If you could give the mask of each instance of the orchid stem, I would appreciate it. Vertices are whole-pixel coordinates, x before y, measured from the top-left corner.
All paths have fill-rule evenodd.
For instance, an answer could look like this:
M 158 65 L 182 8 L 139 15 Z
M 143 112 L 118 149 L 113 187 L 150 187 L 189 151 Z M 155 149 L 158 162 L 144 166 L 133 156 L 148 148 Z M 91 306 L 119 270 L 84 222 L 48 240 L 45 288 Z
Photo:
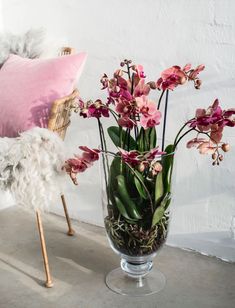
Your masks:
M 106 153 L 107 151 L 107 146 L 104 133 L 103 127 L 101 122 L 100 121 L 101 132 L 103 139 L 104 149 Z M 109 172 L 109 165 L 108 158 L 106 155 L 106 164 L 108 172 Z
M 128 127 L 127 141 L 127 150 L 129 153 L 130 149 L 130 130 Z
M 195 131 L 199 133 L 197 134 L 203 134 L 207 135 L 210 139 L 211 140 L 216 144 L 218 144 L 218 142 L 212 138 L 211 137 L 209 134 L 210 133 L 200 131 L 194 128 Z
M 192 128 L 190 129 L 183 134 L 178 140 L 174 142 L 174 148 L 176 148 L 179 143 L 182 139 L 184 137 L 190 132 L 196 129 Z
M 134 81 L 135 75 L 133 72 L 131 80 L 131 95 L 133 95 L 134 89 Z
M 169 90 L 167 90 L 166 95 L 165 103 L 164 114 L 163 131 L 162 136 L 162 151 L 164 151 L 165 136 L 166 126 L 167 113 L 168 103 Z
M 162 98 L 165 92 L 165 90 L 163 90 L 160 96 L 158 103 L 157 109 L 159 110 Z
M 126 145 L 126 141 L 127 137 L 128 129 L 126 129 L 124 137 L 123 148 L 124 149 Z
M 108 109 L 111 113 L 118 125 L 117 113 L 112 110 L 113 109 L 109 108 Z
M 175 138 L 174 143 L 175 145 L 177 142 L 177 140 L 180 134 L 188 124 L 191 120 L 190 120 L 186 122 L 180 129 Z
M 131 80 L 130 69 L 129 63 L 126 64 L 127 68 L 127 73 L 130 80 Z
M 102 155 L 102 159 L 104 171 L 105 182 L 106 188 L 106 192 L 108 200 L 109 203 L 109 196 L 108 185 L 107 172 L 106 168 L 105 159 L 106 152 L 104 146 L 104 142 L 103 138 L 102 131 L 101 127 L 102 125 L 99 118 L 97 119 L 98 123 L 100 138 L 101 145 L 102 151 L 103 152 Z

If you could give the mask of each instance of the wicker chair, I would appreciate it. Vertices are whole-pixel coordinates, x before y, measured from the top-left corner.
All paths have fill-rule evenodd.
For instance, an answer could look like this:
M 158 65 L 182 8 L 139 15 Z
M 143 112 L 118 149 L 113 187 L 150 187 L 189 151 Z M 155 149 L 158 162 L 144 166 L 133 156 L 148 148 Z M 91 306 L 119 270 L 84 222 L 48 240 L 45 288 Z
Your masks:
M 50 116 L 48 124 L 48 128 L 52 131 L 57 132 L 60 137 L 64 140 L 67 129 L 70 123 L 70 117 L 72 109 L 76 107 L 75 100 L 79 93 L 76 88 L 71 94 L 65 97 L 56 100 L 53 104 L 50 112 Z M 43 228 L 41 215 L 39 210 L 36 210 L 36 215 L 39 234 L 40 237 L 42 254 L 44 263 L 46 278 L 45 287 L 51 288 L 53 285 L 52 279 L 50 273 L 48 258 Z M 71 223 L 66 204 L 64 195 L 61 195 L 61 199 L 64 210 L 65 215 L 68 226 L 68 230 L 67 234 L 70 236 L 74 235 L 74 231 L 72 228 Z M 72 54 L 74 50 L 68 47 L 64 47 L 61 52 L 61 56 L 62 55 Z

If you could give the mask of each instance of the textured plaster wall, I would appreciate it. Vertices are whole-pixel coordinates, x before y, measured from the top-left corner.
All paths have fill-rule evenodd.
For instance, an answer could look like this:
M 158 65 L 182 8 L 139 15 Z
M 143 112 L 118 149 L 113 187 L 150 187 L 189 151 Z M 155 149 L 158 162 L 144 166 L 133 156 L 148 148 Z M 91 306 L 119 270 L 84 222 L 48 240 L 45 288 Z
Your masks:
M 2 10 L 2 0 L 0 0 L 0 31 L 4 30 L 3 29 L 3 23 Z
M 194 90 L 192 84 L 178 89 L 170 95 L 170 107 L 167 131 L 167 138 L 171 140 L 182 123 L 193 115 L 195 108 L 208 106 L 215 98 L 219 98 L 224 107 L 235 107 L 235 0 L 179 0 L 175 1 L 165 0 L 130 0 L 126 1 L 104 0 L 95 1 L 89 0 L 40 0 L 3 0 L 4 27 L 13 32 L 20 32 L 32 27 L 45 27 L 51 39 L 56 42 L 64 42 L 74 47 L 79 51 L 87 51 L 89 55 L 84 73 L 79 83 L 80 94 L 86 99 L 90 98 L 105 97 L 100 91 L 99 78 L 105 72 L 110 74 L 123 58 L 131 58 L 137 63 L 143 63 L 148 79 L 156 79 L 164 68 L 177 64 L 182 66 L 190 61 L 194 65 L 204 63 L 207 69 L 202 73 L 203 85 L 200 91 Z M 194 151 L 185 150 L 184 142 L 178 149 L 172 222 L 169 243 L 198 250 L 230 260 L 235 259 L 234 243 L 229 237 L 230 218 L 235 212 L 235 185 L 234 181 L 235 169 L 235 131 L 230 131 L 224 140 L 230 140 L 234 147 L 219 168 L 211 166 L 209 157 L 203 157 Z M 76 218 L 95 224 L 102 224 L 102 213 L 99 192 L 100 191 L 98 169 L 97 165 L 80 177 L 80 187 L 73 187 L 69 182 L 65 188 L 71 215 Z M 95 120 L 83 120 L 74 115 L 72 125 L 67 136 L 66 144 L 73 153 L 79 144 L 86 144 L 97 147 L 98 138 Z M 58 213 L 62 213 L 57 204 L 52 210 Z

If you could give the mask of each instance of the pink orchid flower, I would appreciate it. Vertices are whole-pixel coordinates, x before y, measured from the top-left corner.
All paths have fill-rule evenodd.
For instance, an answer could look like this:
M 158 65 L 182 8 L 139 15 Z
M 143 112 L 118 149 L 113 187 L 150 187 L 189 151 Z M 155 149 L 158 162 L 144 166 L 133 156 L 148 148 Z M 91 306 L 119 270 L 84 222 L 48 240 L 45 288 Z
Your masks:
M 142 65 L 136 65 L 135 69 L 136 69 L 137 74 L 139 78 L 145 78 L 146 77 L 144 73 L 144 69 Z
M 200 154 L 214 154 L 218 148 L 218 146 L 213 143 L 209 140 L 209 141 L 204 138 L 195 138 L 191 140 L 187 143 L 187 148 L 189 148 L 196 147 L 199 151 Z
M 107 83 L 107 87 L 109 94 L 109 96 L 115 100 L 115 99 L 122 98 L 129 101 L 133 99 L 133 98 L 130 92 L 130 86 L 127 80 L 120 76 L 121 75 L 115 75 L 114 73 L 114 78 L 111 79 L 107 81 L 105 76 L 105 86 Z M 103 89 L 105 88 L 104 86 Z
M 104 104 L 103 104 L 101 100 L 97 99 L 95 102 L 91 101 L 92 100 L 86 102 L 86 103 L 81 100 L 79 100 L 80 117 L 81 116 L 83 116 L 83 118 L 92 118 L 90 117 L 100 118 L 101 116 L 108 117 L 109 117 L 109 112 L 108 107 Z
M 79 112 L 80 116 L 82 116 L 83 118 L 87 118 L 88 116 L 88 103 L 86 103 L 80 99 L 79 100 L 78 104 L 80 112 L 80 114 Z
M 78 155 L 75 155 L 75 157 L 70 159 L 66 160 L 63 166 L 62 165 L 62 170 L 65 170 L 69 175 L 75 185 L 78 185 L 77 179 L 76 177 L 78 173 L 82 173 L 83 172 L 89 167 L 93 165 L 93 162 L 99 159 L 99 156 L 100 150 L 96 149 L 89 149 L 88 147 L 84 146 L 80 146 L 79 148 L 83 151 L 82 156 Z
M 99 118 L 102 116 L 105 117 L 109 117 L 109 111 L 106 105 L 103 104 L 101 100 L 96 100 L 95 102 L 90 104 L 88 108 L 88 117 L 92 117 Z
M 71 168 L 71 171 L 74 173 L 81 173 L 85 171 L 88 167 L 88 165 L 82 157 L 76 156 L 76 158 L 72 158 L 67 160 L 66 163 L 67 163 L 69 168 Z
M 199 73 L 205 69 L 205 65 L 201 65 L 203 64 L 199 65 L 196 67 L 197 68 L 191 70 L 188 76 L 190 78 L 188 79 L 194 80 L 195 80 L 195 79 L 198 75 Z
M 122 160 L 127 163 L 134 167 L 138 165 L 140 163 L 140 159 L 138 158 L 139 154 L 138 151 L 134 150 L 133 151 L 129 151 L 129 152 L 120 148 L 119 149 L 121 156 Z
M 64 165 L 63 164 L 62 170 L 65 170 L 68 175 L 69 173 L 69 175 L 71 179 L 75 185 L 78 185 L 77 179 L 76 177 L 77 173 L 81 173 L 85 171 L 88 167 L 88 165 L 84 160 L 82 157 L 76 156 L 76 158 L 72 158 L 67 160 Z
M 103 87 L 102 86 L 102 90 L 107 88 L 109 84 L 109 79 L 107 75 L 108 74 L 104 74 L 101 78 L 100 81 Z
M 130 116 L 134 111 L 134 107 L 133 103 L 132 103 L 129 101 L 119 99 L 117 104 L 116 105 L 116 112 L 123 116 Z
M 211 128 L 210 137 L 212 142 L 215 143 L 219 143 L 221 140 L 223 135 L 223 131 L 224 127 L 222 126 L 219 127 L 218 124 L 214 124 L 210 126 L 212 127 Z
M 211 154 L 211 155 L 215 153 L 218 147 L 214 145 L 211 141 L 206 141 L 202 143 L 197 147 L 199 149 L 199 153 L 202 154 Z
M 152 149 L 148 152 L 148 153 L 144 155 L 144 158 L 148 160 L 152 160 L 156 158 L 158 156 L 160 156 L 166 153 L 166 152 L 161 151 L 160 152 L 159 147 L 157 147 Z
M 145 129 L 149 128 L 154 127 L 159 124 L 160 124 L 161 115 L 160 111 L 157 110 L 156 112 L 150 115 L 146 116 L 145 115 L 141 116 L 140 121 L 140 125 Z
M 132 129 L 135 125 L 136 127 L 136 122 L 127 116 L 124 116 L 118 119 L 118 125 L 121 125 L 119 126 L 127 128 Z
M 231 109 L 223 111 L 219 105 L 219 102 L 217 98 L 212 105 L 207 110 L 203 109 L 198 109 L 197 108 L 195 117 L 193 120 L 189 121 L 191 127 L 195 128 L 196 127 L 201 131 L 206 132 L 204 131 L 208 131 L 212 129 L 212 125 L 217 125 L 217 128 L 227 126 L 234 127 L 235 125 L 235 119 L 234 117 L 235 113 L 235 109 Z M 215 126 L 213 126 L 214 130 L 215 132 Z
M 157 80 L 156 84 L 158 89 L 166 90 L 167 89 L 172 90 L 180 84 L 184 84 L 186 82 L 187 78 L 187 76 L 185 72 L 178 66 L 174 66 L 165 70 L 161 73 L 161 77 Z
M 159 147 L 157 147 L 144 154 L 141 153 L 136 150 L 129 151 L 129 152 L 123 149 L 119 148 L 120 153 L 123 161 L 129 164 L 133 167 L 137 167 L 138 165 L 138 169 L 141 173 L 142 172 L 148 167 L 152 168 L 152 167 L 156 162 L 155 160 L 157 156 L 161 156 L 161 155 L 165 154 L 165 152 L 159 151 Z M 156 164 L 155 172 L 160 172 L 160 166 Z M 159 168 L 156 167 L 158 166 Z
M 187 148 L 197 147 L 204 142 L 208 141 L 204 138 L 195 138 L 187 142 Z
M 191 69 L 191 64 L 187 64 L 182 68 L 178 66 L 172 66 L 172 67 L 165 70 L 161 73 L 161 77 L 157 80 L 156 85 L 158 89 L 165 90 L 170 89 L 168 90 L 173 90 L 179 85 L 183 85 L 187 80 L 191 80 L 194 81 L 194 85 L 196 89 L 199 89 L 201 84 L 201 80 L 197 77 L 198 75 L 205 67 L 204 65 L 200 65 L 194 69 Z
M 140 113 L 142 114 L 140 118 L 140 125 L 145 129 L 153 127 L 159 124 L 160 124 L 161 114 L 161 113 L 157 108 L 155 103 L 147 98 L 147 97 L 143 95 L 144 96 L 138 97 L 136 99 L 137 106 L 138 108 Z
M 190 71 L 192 65 L 189 63 L 188 63 L 183 67 L 183 71 L 186 72 Z
M 142 97 L 137 97 L 136 100 L 136 102 L 139 112 L 140 113 L 146 116 L 148 116 L 154 113 L 157 109 L 155 102 L 148 99 L 148 97 L 144 95 L 140 96 Z
M 84 146 L 79 146 L 79 150 L 80 149 L 83 151 L 82 156 L 83 159 L 90 164 L 90 163 L 94 163 L 93 162 L 98 160 L 99 158 L 99 156 L 100 150 L 96 149 L 89 149 L 88 147 Z
M 144 79 L 140 79 L 140 80 L 136 86 L 134 90 L 133 96 L 135 97 L 139 97 L 143 95 L 147 96 L 149 94 L 150 90 L 150 86 L 149 84 L 145 84 L 145 80 Z

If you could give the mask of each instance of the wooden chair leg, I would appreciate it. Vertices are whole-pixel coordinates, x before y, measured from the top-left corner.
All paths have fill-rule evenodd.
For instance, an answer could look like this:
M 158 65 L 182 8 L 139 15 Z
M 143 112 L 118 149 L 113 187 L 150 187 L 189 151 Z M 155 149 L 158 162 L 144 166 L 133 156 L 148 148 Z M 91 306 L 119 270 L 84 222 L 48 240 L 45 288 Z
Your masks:
M 46 281 L 45 285 L 47 288 L 51 288 L 53 285 L 50 273 L 49 266 L 48 257 L 47 253 L 45 240 L 44 235 L 44 234 L 41 217 L 39 210 L 37 210 L 36 213 L 38 229 L 40 238 L 42 254 L 44 263 L 46 277 Z
M 68 212 L 66 203 L 64 195 L 61 195 L 61 198 L 63 206 L 66 219 L 68 227 L 68 232 L 66 233 L 70 236 L 73 236 L 75 232 L 72 228 L 71 223 L 71 222 Z

